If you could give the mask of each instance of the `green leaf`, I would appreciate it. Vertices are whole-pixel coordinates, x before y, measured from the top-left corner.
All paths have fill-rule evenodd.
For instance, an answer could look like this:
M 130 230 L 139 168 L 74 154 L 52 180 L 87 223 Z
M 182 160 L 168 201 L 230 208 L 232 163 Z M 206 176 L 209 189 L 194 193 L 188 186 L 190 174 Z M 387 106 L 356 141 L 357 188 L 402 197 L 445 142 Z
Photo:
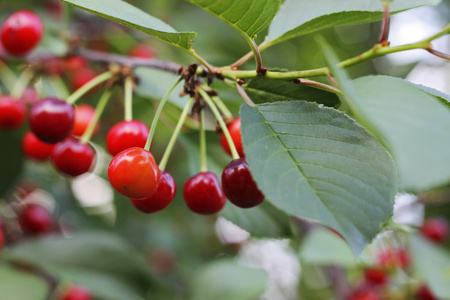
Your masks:
M 337 265 L 347 267 L 351 267 L 356 265 L 356 260 L 348 244 L 339 236 L 327 229 L 323 228 L 318 228 L 311 231 L 305 238 L 302 243 L 299 254 L 300 258 L 304 263 L 320 265 Z
M 254 103 L 258 104 L 263 103 L 294 100 L 299 100 L 312 101 L 329 106 L 335 107 L 339 103 L 339 99 L 335 94 L 314 88 L 313 88 L 299 84 L 294 84 L 291 82 L 279 80 L 271 80 L 271 81 L 260 79 L 253 79 L 246 85 L 244 87 L 247 93 Z
M 337 230 L 347 239 L 353 251 L 357 254 L 374 238 L 380 227 L 392 214 L 394 197 L 397 190 L 396 183 L 396 168 L 389 154 L 370 133 L 342 112 L 312 103 L 300 101 L 292 101 L 258 105 L 254 108 L 244 104 L 241 109 L 242 137 L 247 160 L 254 178 L 270 202 L 289 215 L 316 220 Z
M 186 0 L 200 7 L 228 23 L 240 32 L 248 37 L 253 38 L 258 33 L 269 25 L 277 12 L 280 4 L 280 0 Z
M 252 300 L 263 294 L 266 288 L 267 275 L 264 271 L 256 269 L 252 269 L 240 266 L 233 260 L 222 260 L 210 264 L 200 270 L 194 279 L 192 291 L 193 291 L 192 299 L 199 300 Z
M 10 190 L 17 181 L 22 172 L 23 164 L 23 158 L 21 144 L 21 140 L 16 134 L 4 132 L 0 131 L 0 140 L 4 146 L 0 147 L 0 155 L 2 163 L 0 170 L 0 197 Z
M 146 259 L 125 241 L 107 232 L 89 232 L 75 235 L 69 239 L 58 236 L 52 236 L 24 242 L 8 251 L 4 257 L 12 259 L 21 260 L 34 264 L 67 280 L 72 280 L 85 285 L 100 297 L 105 297 L 116 300 L 135 299 L 142 297 L 155 282 L 146 265 Z
M 441 299 L 447 299 L 450 294 L 450 255 L 442 248 L 430 243 L 419 236 L 413 235 L 411 237 L 409 245 L 413 260 L 414 266 L 421 275 L 423 279 L 437 297 Z
M 171 44 L 179 47 L 185 50 L 190 50 L 192 39 L 196 38 L 196 33 L 192 32 L 178 32 L 162 21 L 123 1 L 119 0 L 60 0 L 73 5 L 113 21 L 153 36 Z
M 47 299 L 48 290 L 49 286 L 42 277 L 38 277 L 38 276 L 27 273 L 21 272 L 5 265 L 0 265 L 0 290 L 2 294 L 2 298 L 6 299 L 23 300 L 43 300 Z
M 450 108 L 444 104 L 442 100 L 402 79 L 386 76 L 369 76 L 356 79 L 352 84 L 357 95 L 349 99 L 357 109 L 363 121 L 385 141 L 398 166 L 401 190 L 415 192 L 428 190 L 446 184 L 450 181 L 450 153 L 447 149 L 450 149 Z
M 357 24 L 371 22 L 382 19 L 383 13 L 383 7 L 380 0 L 360 0 L 356 1 L 340 0 L 322 0 L 319 2 L 316 0 L 286 0 L 281 6 L 270 27 L 265 43 L 273 44 L 288 39 L 314 32 L 323 29 L 341 25 Z M 391 13 L 395 13 L 421 6 L 438 4 L 441 0 L 397 0 L 392 2 L 390 8 Z

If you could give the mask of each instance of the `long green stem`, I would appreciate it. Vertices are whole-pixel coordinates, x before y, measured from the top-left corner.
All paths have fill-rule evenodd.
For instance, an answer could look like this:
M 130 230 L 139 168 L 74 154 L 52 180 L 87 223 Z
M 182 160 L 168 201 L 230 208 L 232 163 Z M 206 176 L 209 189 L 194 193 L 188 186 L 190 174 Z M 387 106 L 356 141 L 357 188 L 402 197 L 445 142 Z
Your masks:
M 33 78 L 34 75 L 32 71 L 28 69 L 25 69 L 21 74 L 17 80 L 11 91 L 11 95 L 15 98 L 19 98 L 21 97 L 23 92 Z
M 114 76 L 114 73 L 110 72 L 111 71 L 106 71 L 91 80 L 78 89 L 67 98 L 67 103 L 72 104 L 73 104 L 79 99 L 83 96 L 89 91 L 96 86 L 108 80 Z
M 63 99 L 65 99 L 69 97 L 69 92 L 62 79 L 58 76 L 53 76 L 47 78 L 48 81 L 53 90 L 57 93 L 57 95 Z
M 164 170 L 167 164 L 169 158 L 179 134 L 183 124 L 185 120 L 192 105 L 194 99 L 190 98 L 187 102 L 184 108 L 176 126 L 169 142 L 164 153 L 159 165 L 159 170 Z
M 91 138 L 97 124 L 111 96 L 112 92 L 112 88 L 107 88 L 103 93 L 95 109 L 94 115 L 92 120 L 91 121 L 83 134 L 80 139 L 81 144 L 82 143 L 87 143 Z
M 199 116 L 200 120 L 199 125 L 199 137 L 200 143 L 199 141 L 200 147 L 200 171 L 203 172 L 207 172 L 207 160 L 206 139 L 206 135 L 204 127 L 204 110 L 201 110 Z
M 217 96 L 213 96 L 211 97 L 215 104 L 219 109 L 221 113 L 222 113 L 224 117 L 228 117 L 228 118 L 233 116 L 231 112 L 227 107 L 223 101 Z M 208 86 L 205 84 L 201 87 L 206 91 L 212 91 L 212 89 Z
M 155 114 L 151 125 L 149 134 L 146 143 L 144 147 L 145 150 L 150 151 L 150 149 L 153 138 L 160 115 L 165 104 L 168 98 L 171 93 L 175 88 L 175 87 L 184 79 L 180 77 L 170 88 L 166 93 L 160 102 L 160 103 Z
M 209 107 L 217 120 L 225 136 L 230 148 L 230 150 L 233 160 L 237 159 L 241 158 L 240 157 L 235 146 L 227 127 L 220 113 L 214 103 L 210 97 L 206 92 L 201 89 L 198 90 L 198 91 Z
M 5 64 L 1 59 L 0 62 L 0 73 L 3 83 L 6 87 L 10 87 L 13 86 L 17 79 L 17 78 L 14 72 L 9 68 L 7 64 Z M 9 89 L 8 89 L 9 91 L 11 90 Z
M 124 117 L 125 121 L 132 121 L 133 119 L 132 105 L 133 91 L 133 77 L 129 76 L 125 78 L 124 89 L 124 98 L 125 106 L 124 113 L 125 113 Z

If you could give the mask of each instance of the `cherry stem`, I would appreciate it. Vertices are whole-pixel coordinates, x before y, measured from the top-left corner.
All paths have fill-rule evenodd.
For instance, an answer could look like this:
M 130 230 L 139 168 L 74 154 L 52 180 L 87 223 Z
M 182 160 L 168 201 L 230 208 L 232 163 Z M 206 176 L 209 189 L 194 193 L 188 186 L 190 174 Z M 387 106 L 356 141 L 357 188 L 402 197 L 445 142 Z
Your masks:
M 125 115 L 124 117 L 125 121 L 132 121 L 133 119 L 132 103 L 133 95 L 133 79 L 130 75 L 125 78 L 124 87 L 124 97 L 125 107 L 124 109 Z
M 108 80 L 114 76 L 116 74 L 112 73 L 114 72 L 106 71 L 91 80 L 78 89 L 67 98 L 66 102 L 70 104 L 73 104 L 79 99 L 83 96 L 89 91 L 96 86 Z
M 224 134 L 229 145 L 231 154 L 233 160 L 238 159 L 240 158 L 235 145 L 232 139 L 226 124 L 225 123 L 216 106 L 215 106 L 213 101 L 207 93 L 201 89 L 198 90 L 198 91 L 209 107 L 214 115 L 220 126 L 222 131 Z
M 17 79 L 15 73 L 9 68 L 7 64 L 5 64 L 0 58 L 0 72 L 2 77 L 2 81 L 5 87 L 6 86 L 13 86 Z
M 250 98 L 247 94 L 242 86 L 239 82 L 236 82 L 236 86 L 237 90 L 245 102 L 247 104 L 254 108 L 255 104 Z
M 168 98 L 171 93 L 175 88 L 183 79 L 181 76 L 170 88 L 166 93 L 160 102 L 158 107 L 156 111 L 151 125 L 149 134 L 146 143 L 144 147 L 145 150 L 150 151 L 150 149 L 154 134 L 155 133 L 157 124 L 164 106 Z
M 378 43 L 383 44 L 388 42 L 389 31 L 390 23 L 390 5 L 389 1 L 385 1 L 387 2 L 383 2 L 384 9 L 383 16 L 382 27 Z
M 217 96 L 213 96 L 211 97 L 215 104 L 223 115 L 223 116 L 228 118 L 233 117 L 232 113 L 231 112 L 227 107 L 223 101 Z M 210 87 L 206 85 L 202 85 L 202 88 L 206 91 L 213 91 Z
M 307 79 L 301 78 L 297 78 L 299 79 L 295 79 L 294 82 L 295 84 L 299 84 L 311 87 L 329 92 L 337 94 L 342 94 L 342 92 L 338 89 L 332 86 L 322 83 Z
M 15 98 L 18 99 L 21 97 L 23 92 L 26 88 L 32 79 L 33 79 L 34 75 L 32 71 L 28 69 L 24 69 L 23 71 L 17 80 L 11 91 L 11 95 Z
M 80 139 L 80 143 L 86 144 L 91 138 L 97 124 L 112 94 L 112 88 L 110 87 L 105 90 L 99 100 L 96 106 L 93 117 L 88 126 L 83 134 Z
M 206 172 L 208 171 L 207 164 L 207 158 L 206 139 L 206 135 L 204 125 L 204 110 L 202 109 L 199 114 L 199 126 L 200 154 L 200 172 Z
M 167 164 L 169 158 L 174 146 L 179 134 L 182 127 L 185 121 L 194 99 L 190 98 L 187 102 L 179 118 L 178 122 L 176 126 L 169 142 L 164 153 L 159 165 L 159 170 L 164 170 Z

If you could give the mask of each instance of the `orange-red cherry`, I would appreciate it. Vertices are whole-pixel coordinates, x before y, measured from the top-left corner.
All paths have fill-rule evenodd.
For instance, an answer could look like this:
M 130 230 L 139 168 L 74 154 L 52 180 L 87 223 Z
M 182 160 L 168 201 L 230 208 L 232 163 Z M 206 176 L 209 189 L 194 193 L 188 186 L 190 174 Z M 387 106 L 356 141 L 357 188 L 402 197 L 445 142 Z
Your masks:
M 238 153 L 241 158 L 245 157 L 245 155 L 243 149 L 241 134 L 241 119 L 237 118 L 229 125 L 227 127 L 235 146 Z M 230 155 L 231 157 L 231 150 L 224 133 L 222 133 L 220 137 L 220 142 L 224 151 Z
M 122 121 L 114 125 L 109 131 L 106 138 L 106 144 L 108 152 L 113 156 L 114 156 L 123 150 L 133 147 L 139 147 L 143 148 L 145 146 L 149 133 L 149 128 L 143 123 L 137 120 L 133 120 L 129 121 Z
M 26 116 L 26 106 L 23 102 L 8 95 L 2 95 L 0 98 L 0 130 L 13 130 L 19 128 L 25 122 Z
M 139 147 L 133 147 L 124 150 L 117 154 L 112 160 L 108 168 L 108 177 L 111 184 L 116 191 L 125 196 L 135 199 L 143 199 L 149 197 L 155 193 L 158 187 L 161 177 L 161 172 L 152 154 L 148 151 Z
M 22 139 L 22 149 L 25 155 L 29 158 L 33 160 L 40 161 L 44 161 L 49 159 L 52 153 L 55 144 L 48 144 L 41 141 L 30 131 L 25 133 Z
M 82 136 L 93 119 L 95 115 L 95 109 L 91 106 L 87 104 L 81 104 L 77 106 L 76 105 L 74 112 L 74 126 L 72 131 L 72 135 L 78 136 Z M 100 122 L 98 122 L 95 127 L 93 134 L 93 136 L 97 134 L 100 128 Z

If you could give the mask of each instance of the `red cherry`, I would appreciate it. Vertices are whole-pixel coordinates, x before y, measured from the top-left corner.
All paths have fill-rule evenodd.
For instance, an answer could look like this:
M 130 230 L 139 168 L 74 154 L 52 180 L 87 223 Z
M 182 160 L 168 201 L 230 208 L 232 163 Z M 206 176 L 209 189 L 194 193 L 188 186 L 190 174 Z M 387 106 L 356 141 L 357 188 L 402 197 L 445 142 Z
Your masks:
M 421 285 L 417 293 L 417 298 L 420 300 L 438 300 L 438 299 L 431 291 L 426 285 Z
M 230 201 L 237 206 L 243 208 L 250 208 L 259 205 L 263 201 L 265 197 L 258 188 L 252 177 L 247 164 L 245 158 L 241 158 L 232 161 L 229 165 L 226 166 L 222 174 L 222 184 L 225 194 Z
M 74 112 L 74 126 L 72 131 L 72 135 L 78 136 L 82 136 L 85 131 L 94 117 L 95 115 L 95 109 L 91 106 L 87 104 L 81 104 L 77 106 L 76 105 Z M 100 122 L 98 122 L 94 130 L 93 135 L 97 134 L 100 128 Z
M 122 121 L 113 126 L 109 131 L 106 138 L 106 144 L 108 151 L 113 157 L 123 150 L 133 147 L 138 147 L 142 148 L 145 146 L 148 136 L 149 132 L 149 128 L 145 124 L 141 122 L 136 120 L 130 121 Z
M 142 199 L 130 199 L 135 207 L 139 210 L 145 213 L 154 213 L 162 210 L 170 204 L 174 198 L 176 193 L 176 184 L 172 176 L 168 173 L 164 171 L 161 171 L 161 178 L 159 184 L 155 193 L 149 197 Z
M 64 174 L 74 177 L 80 175 L 89 171 L 93 163 L 95 154 L 93 148 L 88 144 L 82 143 L 77 139 L 73 137 L 69 137 L 63 141 L 56 144 L 53 150 L 51 157 L 53 164 L 57 170 Z
M 0 98 L 0 130 L 13 130 L 19 128 L 24 122 L 26 118 L 26 108 L 25 104 L 21 101 L 14 98 L 8 95 L 2 95 Z
M 31 204 L 26 206 L 25 206 L 19 214 L 18 220 L 21 227 L 24 233 L 31 235 L 41 235 L 46 234 L 52 231 L 53 227 L 53 220 L 50 212 L 45 208 L 39 205 Z
M 34 48 L 38 44 L 42 37 L 44 28 L 43 27 L 43 23 L 38 15 L 31 11 L 26 10 L 22 10 L 14 13 L 5 20 L 0 30 L 0 39 L 6 51 L 12 55 L 17 56 L 23 56 Z
M 29 122 L 31 131 L 42 141 L 48 143 L 56 143 L 61 141 L 70 135 L 74 124 L 74 110 L 72 105 L 58 99 L 52 98 L 47 98 L 35 104 L 32 108 L 29 115 Z
M 148 59 L 156 57 L 156 53 L 152 47 L 150 45 L 146 44 L 138 44 L 132 48 L 129 54 L 129 55 L 133 57 L 144 58 L 148 58 Z
M 86 68 L 82 68 L 78 69 L 74 72 L 70 78 L 70 85 L 73 91 L 74 91 L 80 88 L 93 79 L 97 76 L 97 72 L 87 67 Z M 88 92 L 90 93 L 94 92 L 98 87 L 99 86 L 97 86 L 93 88 Z
M 196 213 L 204 215 L 213 214 L 218 212 L 226 205 L 226 197 L 215 174 L 208 172 L 203 172 L 195 175 L 186 182 L 184 186 L 183 193 L 184 201 L 190 210 Z
M 44 59 L 43 60 L 43 67 L 47 75 L 52 76 L 62 76 L 64 72 L 62 62 L 60 58 L 55 56 L 51 56 Z
M 91 294 L 89 290 L 79 285 L 74 285 L 65 290 L 60 299 L 61 300 L 91 300 L 93 299 Z
M 117 154 L 112 160 L 108 168 L 108 177 L 111 184 L 116 191 L 125 196 L 135 199 L 143 199 L 149 197 L 155 193 L 161 178 L 161 173 L 152 154 L 148 151 L 142 148 L 137 147 L 133 147 L 124 150 Z
M 241 128 L 241 119 L 237 118 L 227 127 L 234 143 L 238 153 L 241 158 L 245 157 L 245 155 L 243 149 L 240 126 Z M 224 134 L 222 133 L 220 137 L 220 140 L 222 147 L 225 151 L 227 153 L 231 156 L 231 151 L 228 143 Z
M 78 56 L 73 56 L 66 58 L 63 62 L 63 67 L 66 71 L 70 73 L 75 72 L 78 70 L 88 68 L 88 64 L 87 60 L 82 57 Z
M 22 142 L 22 148 L 26 156 L 31 159 L 39 161 L 44 161 L 49 159 L 54 147 L 54 144 L 48 144 L 41 141 L 30 131 L 27 131 L 23 137 Z
M 5 243 L 5 237 L 3 229 L 0 229 L 0 249 L 2 249 Z
M 364 275 L 366 282 L 367 282 L 374 285 L 383 285 L 387 284 L 388 280 L 388 275 L 385 270 L 383 270 L 379 268 L 368 268 L 364 270 Z
M 449 235 L 449 231 L 450 231 L 448 222 L 444 219 L 440 218 L 430 218 L 426 220 L 425 221 L 421 229 L 422 235 L 428 239 L 429 240 L 436 243 L 443 243 L 447 239 Z

